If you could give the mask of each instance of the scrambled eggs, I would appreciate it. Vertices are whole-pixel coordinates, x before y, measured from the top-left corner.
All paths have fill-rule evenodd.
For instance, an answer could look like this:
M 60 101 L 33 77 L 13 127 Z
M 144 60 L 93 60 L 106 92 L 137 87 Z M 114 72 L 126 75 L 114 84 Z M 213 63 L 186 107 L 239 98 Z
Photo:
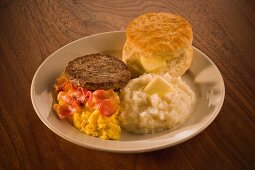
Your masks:
M 118 112 L 113 115 L 110 117 L 105 116 L 101 114 L 99 110 L 96 110 L 92 112 L 87 110 L 88 111 L 83 111 L 80 113 L 74 113 L 73 118 L 73 123 L 76 128 L 85 133 L 92 136 L 99 137 L 102 139 L 119 139 L 121 130 L 116 119 L 117 115 L 118 117 Z
M 94 136 L 103 139 L 116 139 L 120 138 L 120 133 L 121 131 L 117 117 L 119 114 L 119 97 L 116 92 L 111 89 L 107 90 L 102 90 L 90 91 L 81 87 L 78 87 L 73 84 L 65 77 L 61 75 L 55 82 L 54 87 L 54 91 L 57 103 L 53 104 L 53 109 L 56 113 L 59 119 L 65 119 L 71 120 L 74 126 L 82 132 L 88 135 Z

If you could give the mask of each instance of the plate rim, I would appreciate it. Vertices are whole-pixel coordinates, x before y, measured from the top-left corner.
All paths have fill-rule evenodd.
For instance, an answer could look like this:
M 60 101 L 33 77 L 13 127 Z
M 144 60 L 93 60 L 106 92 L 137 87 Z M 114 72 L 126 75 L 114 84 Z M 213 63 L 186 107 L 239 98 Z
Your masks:
M 107 34 L 125 33 L 125 31 L 111 31 L 107 32 L 102 32 L 100 33 L 87 36 L 81 38 L 71 42 L 61 47 L 46 58 L 44 60 L 37 69 L 34 75 L 31 83 L 30 92 L 31 101 L 34 109 L 36 113 L 42 122 L 52 131 L 59 136 L 68 141 L 81 146 L 91 149 L 110 152 L 121 153 L 133 153 L 146 152 L 158 150 L 176 145 L 184 142 L 194 137 L 200 133 L 208 127 L 218 115 L 223 105 L 225 97 L 225 87 L 224 80 L 221 73 L 218 68 L 210 58 L 200 50 L 197 48 L 193 46 L 192 47 L 204 56 L 216 69 L 216 70 L 219 74 L 221 81 L 221 85 L 222 95 L 221 100 L 218 106 L 214 111 L 211 117 L 200 127 L 195 132 L 188 136 L 183 137 L 180 139 L 176 141 L 166 144 L 141 148 L 128 149 L 116 148 L 110 148 L 100 147 L 92 145 L 89 145 L 79 141 L 67 136 L 61 132 L 53 126 L 45 121 L 44 120 L 43 116 L 40 114 L 38 109 L 35 103 L 35 99 L 32 97 L 34 96 L 35 80 L 40 70 L 47 61 L 59 51 L 68 46 L 79 41 L 92 37 Z M 134 141 L 137 142 L 141 142 L 139 141 Z M 110 141 L 113 142 L 115 141 Z

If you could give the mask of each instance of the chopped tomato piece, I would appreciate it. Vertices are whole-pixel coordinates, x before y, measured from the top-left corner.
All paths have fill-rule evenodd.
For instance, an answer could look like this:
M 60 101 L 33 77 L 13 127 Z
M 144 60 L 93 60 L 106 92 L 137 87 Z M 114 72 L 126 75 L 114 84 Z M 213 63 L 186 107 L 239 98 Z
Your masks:
M 72 103 L 74 99 L 70 96 L 68 95 L 64 95 L 64 97 L 63 95 L 61 99 L 66 103 L 71 104 Z
M 92 100 L 92 96 L 93 98 L 91 91 L 86 90 L 85 88 L 79 87 L 78 89 L 73 92 L 72 93 L 72 97 L 77 100 L 78 100 L 82 103 L 84 104 L 85 103 L 88 101 L 89 103 L 90 104 Z
M 85 95 L 86 94 L 88 90 L 84 88 L 80 87 L 78 87 L 76 91 L 80 91 L 81 93 Z
M 85 103 L 85 96 L 82 91 L 79 91 L 77 90 L 72 93 L 72 97 L 76 100 L 78 100 L 82 103 Z
M 115 113 L 116 113 L 118 109 L 118 105 L 116 101 L 112 99 L 105 99 L 101 101 L 100 106 L 99 108 L 101 113 L 105 116 L 111 117 L 109 116 L 111 116 Z
M 72 87 L 72 89 L 77 90 L 78 88 L 78 86 L 70 82 L 70 83 Z
M 90 98 L 88 100 L 88 104 L 91 105 L 92 105 L 93 95 L 91 91 L 87 91 L 86 96 L 86 97 Z
M 67 81 L 63 83 L 62 88 L 63 91 L 68 92 L 69 90 L 73 90 L 73 88 L 72 84 L 68 81 Z
M 80 102 L 76 100 L 74 100 L 71 105 L 68 106 L 68 108 L 71 112 L 71 114 L 75 113 L 76 112 L 81 112 L 82 109 L 81 108 Z
M 61 119 L 63 119 L 72 115 L 70 110 L 69 110 L 67 106 L 63 105 L 57 105 L 59 104 L 53 106 L 55 107 L 54 111 L 56 108 L 57 116 Z
M 94 96 L 93 101 L 93 102 L 95 105 L 96 107 L 99 103 L 100 104 L 101 101 L 108 98 L 111 98 L 115 95 L 113 90 L 111 89 L 107 90 L 97 90 L 93 92 L 93 98 Z
M 93 92 L 93 94 L 96 98 L 100 99 L 104 99 L 109 98 L 114 95 L 114 91 L 111 89 L 107 90 L 97 90 Z

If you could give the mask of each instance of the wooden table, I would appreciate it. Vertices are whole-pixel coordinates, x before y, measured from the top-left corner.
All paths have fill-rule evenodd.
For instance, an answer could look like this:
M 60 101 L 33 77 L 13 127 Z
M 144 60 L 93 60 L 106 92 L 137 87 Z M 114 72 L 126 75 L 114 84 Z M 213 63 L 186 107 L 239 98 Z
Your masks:
M 236 0 L 192 1 L 123 1 L 110 1 L 56 0 L 41 1 L 37 0 L 1 0 L 0 5 L 0 107 L 0 169 L 137 169 L 255 169 L 255 3 L 251 0 L 240 1 Z M 124 30 L 130 20 L 139 15 L 150 11 L 161 11 L 174 13 L 182 15 L 192 23 L 194 34 L 194 45 L 210 57 L 222 73 L 225 83 L 226 95 L 223 107 L 215 121 L 204 131 L 195 137 L 188 141 L 173 147 L 148 153 L 132 154 L 118 154 L 92 150 L 78 146 L 63 139 L 55 134 L 42 123 L 33 109 L 30 98 L 30 86 L 34 73 L 43 60 L 56 50 L 68 43 L 80 38 L 97 33 L 118 30 Z

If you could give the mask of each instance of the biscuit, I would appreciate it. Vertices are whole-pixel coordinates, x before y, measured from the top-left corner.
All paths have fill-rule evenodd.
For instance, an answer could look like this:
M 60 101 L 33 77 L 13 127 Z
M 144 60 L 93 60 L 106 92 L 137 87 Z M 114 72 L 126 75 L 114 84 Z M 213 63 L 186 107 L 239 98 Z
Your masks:
M 193 56 L 193 50 L 192 45 L 185 50 L 184 54 L 180 55 L 179 57 L 168 60 L 166 60 L 166 66 L 165 70 L 160 70 L 162 71 L 158 73 L 164 73 L 168 72 L 170 75 L 178 77 L 179 76 L 183 75 L 189 68 L 192 62 Z M 128 68 L 131 72 L 132 78 L 138 77 L 144 73 L 146 73 L 142 66 L 140 62 L 140 56 L 145 56 L 141 54 L 140 54 L 133 49 L 128 41 L 126 41 L 126 42 L 123 49 L 123 56 L 122 60 L 127 64 Z
M 191 45 L 185 52 L 185 53 L 180 56 L 180 57 L 165 61 L 167 62 L 167 66 L 166 71 L 167 72 L 171 75 L 176 77 L 181 76 L 188 70 L 191 65 L 193 58 L 193 49 Z
M 184 53 L 186 49 L 190 47 L 192 43 L 193 38 L 192 29 L 190 24 L 187 20 L 180 16 L 172 14 L 166 13 L 148 13 L 138 17 L 131 21 L 127 27 L 126 32 L 127 40 L 136 51 L 141 54 L 149 58 L 152 57 L 160 59 L 167 60 L 178 57 Z

